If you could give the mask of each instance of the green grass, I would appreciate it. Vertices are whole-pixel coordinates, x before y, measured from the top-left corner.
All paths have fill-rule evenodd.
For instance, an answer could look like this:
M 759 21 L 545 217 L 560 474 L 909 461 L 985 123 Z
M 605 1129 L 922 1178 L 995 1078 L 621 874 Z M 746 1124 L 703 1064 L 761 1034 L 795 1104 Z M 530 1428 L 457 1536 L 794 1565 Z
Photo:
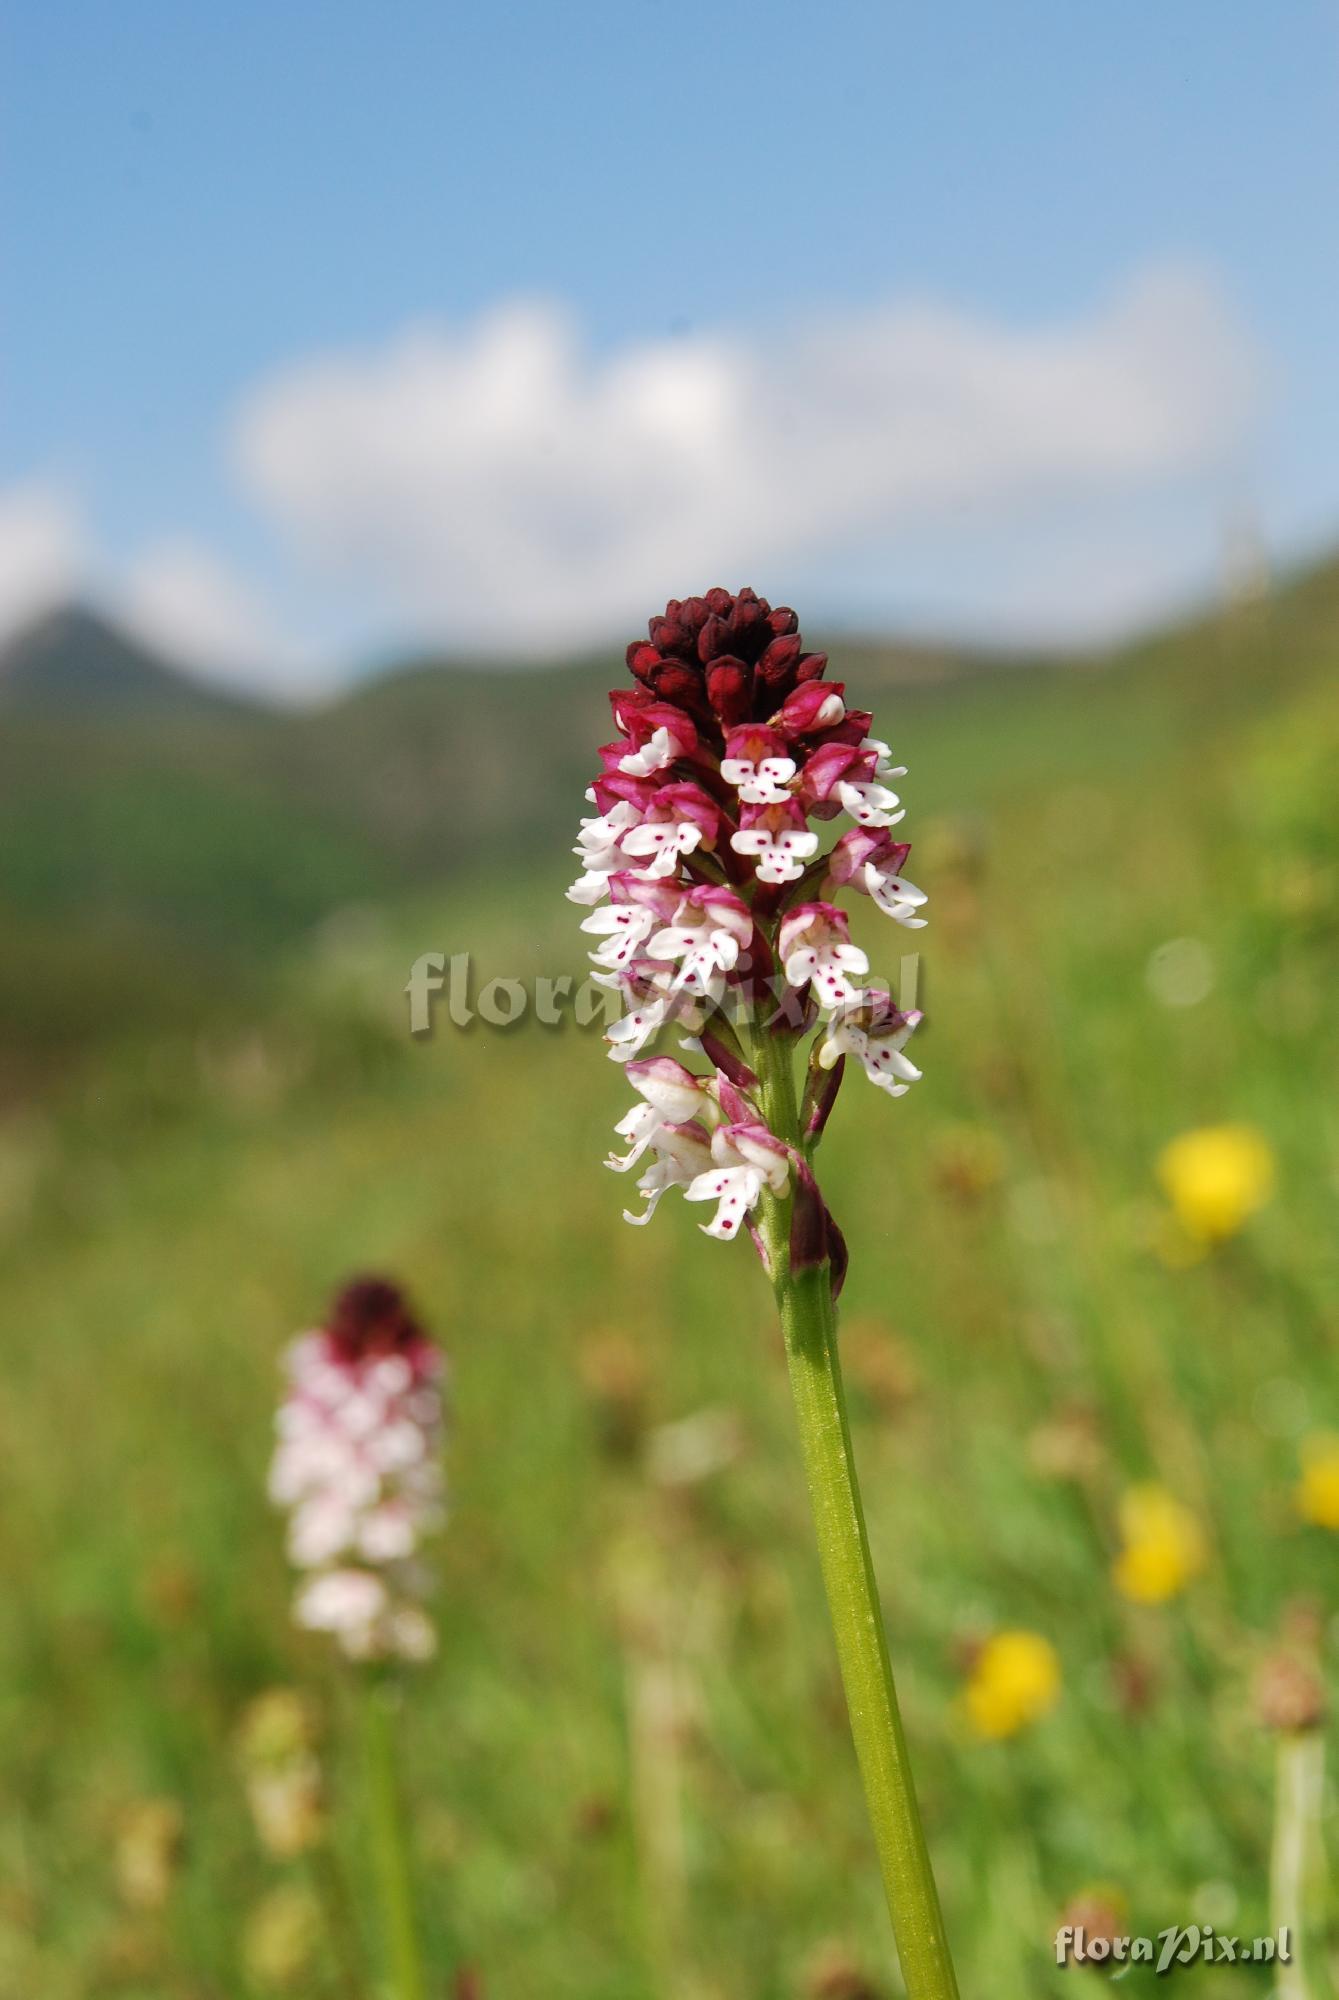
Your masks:
M 437 1967 L 467 1954 L 491 2000 L 790 2000 L 824 1945 L 840 1945 L 883 1996 L 898 1991 L 813 1557 L 779 1341 L 749 1248 L 708 1243 L 680 1203 L 641 1233 L 618 1221 L 627 1190 L 597 1164 L 626 1092 L 591 1034 L 477 1028 L 410 1043 L 399 990 L 419 950 L 473 950 L 482 979 L 578 964 L 561 847 L 534 862 L 380 897 L 350 863 L 348 900 L 376 904 L 285 949 L 249 1005 L 132 1020 L 15 1104 L 0 1129 L 0 1304 L 8 1355 L 0 1406 L 0 1995 L 5 2000 L 256 2000 L 240 1942 L 247 1913 L 283 1873 L 256 1850 L 230 1743 L 247 1700 L 273 1684 L 312 1685 L 325 1706 L 344 1860 L 362 1871 L 357 1773 L 344 1751 L 343 1688 L 320 1646 L 289 1629 L 281 1532 L 262 1495 L 279 1346 L 355 1267 L 401 1274 L 452 1355 L 451 1525 L 441 1547 L 441 1658 L 421 1675 L 408 1720 L 424 1908 Z M 924 1803 L 965 1992 L 1021 2000 L 1070 1990 L 1048 1947 L 1060 1907 L 1094 1882 L 1121 1889 L 1136 1933 L 1202 1915 L 1227 1932 L 1265 1929 L 1272 1748 L 1251 1716 L 1250 1675 L 1290 1602 L 1334 1603 L 1339 1540 L 1297 1523 L 1290 1504 L 1300 1435 L 1336 1423 L 1336 944 L 1339 940 L 1339 621 L 1320 583 L 1258 623 L 1189 635 L 1081 679 L 1039 673 L 902 695 L 878 718 L 909 764 L 916 876 L 931 892 L 922 1084 L 897 1104 L 849 1081 L 819 1167 L 853 1252 L 844 1316 L 857 1454 Z M 1258 1124 L 1280 1160 L 1276 1201 L 1216 1258 L 1175 1270 L 1158 1258 L 1157 1150 L 1180 1129 L 1229 1117 Z M 1213 1549 L 1207 1573 L 1163 1609 L 1129 1606 L 1109 1583 L 1120 1492 L 1152 1476 L 1196 1507 Z M 1065 1693 L 1055 1713 L 1008 1743 L 979 1744 L 964 1731 L 957 1702 L 970 1643 L 1004 1625 L 1044 1632 L 1061 1653 Z M 161 1913 L 122 1906 L 114 1855 L 124 1809 L 148 1795 L 179 1801 L 188 1833 L 180 1875 Z M 730 1413 L 738 1455 L 694 1486 L 658 1483 L 647 1435 L 705 1411 Z M 1150 952 L 1186 934 L 1208 946 L 1216 983 L 1201 1004 L 1169 1011 L 1144 983 Z M 1061 1423 L 1088 1441 L 1080 1478 L 1043 1472 L 1037 1432 Z M 1267 1992 L 1258 1975 L 1197 1973 L 1223 1996 Z M 891 968 L 905 937 L 866 922 L 860 935 Z M 295 1990 L 333 1994 L 319 1963 Z

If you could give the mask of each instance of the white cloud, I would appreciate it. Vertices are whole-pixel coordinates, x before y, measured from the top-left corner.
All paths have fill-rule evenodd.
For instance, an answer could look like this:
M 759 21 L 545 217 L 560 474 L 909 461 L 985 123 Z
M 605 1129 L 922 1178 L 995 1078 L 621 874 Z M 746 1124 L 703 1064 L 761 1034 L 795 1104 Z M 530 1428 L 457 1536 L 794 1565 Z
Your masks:
M 248 686 L 293 689 L 325 678 L 312 655 L 283 634 L 256 592 L 210 550 L 186 538 L 176 538 L 150 545 L 128 568 L 114 594 L 114 610 L 141 638 L 171 659 L 208 676 Z
M 72 595 L 81 580 L 88 559 L 81 514 L 75 499 L 56 485 L 32 482 L 0 490 L 0 638 L 7 637 L 33 618 Z
M 377 604 L 382 617 L 458 641 L 557 647 L 605 637 L 667 596 L 712 582 L 840 572 L 871 603 L 889 551 L 938 527 L 946 548 L 968 549 L 1020 507 L 1104 512 L 1114 496 L 1162 493 L 1224 465 L 1247 432 L 1257 394 L 1256 359 L 1212 282 L 1191 270 L 1148 272 L 1097 311 L 1069 323 L 1018 329 L 923 302 L 842 311 L 773 337 L 701 333 L 590 354 L 566 314 L 550 304 L 513 304 L 463 331 L 420 326 L 374 352 L 313 358 L 256 387 L 238 411 L 231 441 L 244 486 L 306 557 Z
M 833 312 L 780 332 L 701 332 L 593 352 L 555 304 L 513 303 L 464 328 L 412 328 L 376 350 L 313 357 L 255 386 L 233 417 L 229 446 L 246 490 L 279 532 L 271 574 L 289 614 L 281 627 L 265 595 L 219 551 L 194 538 L 166 535 L 114 566 L 86 531 L 80 501 L 54 477 L 0 489 L 0 637 L 61 598 L 90 594 L 172 659 L 231 683 L 301 695 L 329 684 L 351 649 L 406 638 L 550 652 L 632 631 L 666 595 L 742 580 L 809 605 L 811 622 L 842 619 L 1007 637 L 1112 635 L 1180 599 L 1212 573 L 1220 517 L 1242 500 L 1241 454 L 1259 397 L 1259 363 L 1213 282 L 1189 269 L 1146 272 L 1098 309 L 1067 322 L 1011 327 L 922 300 Z

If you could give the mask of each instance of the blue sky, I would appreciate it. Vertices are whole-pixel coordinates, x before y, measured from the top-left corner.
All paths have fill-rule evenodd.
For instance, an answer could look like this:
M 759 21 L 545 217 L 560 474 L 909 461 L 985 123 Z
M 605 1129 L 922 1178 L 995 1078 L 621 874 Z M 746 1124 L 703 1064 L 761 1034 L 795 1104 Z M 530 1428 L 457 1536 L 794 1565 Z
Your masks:
M 0 620 L 71 581 L 210 664 L 300 683 L 411 640 L 539 648 L 618 630 L 633 602 L 743 577 L 851 622 L 1063 637 L 1120 628 L 1214 580 L 1226 532 L 1290 553 L 1339 536 L 1339 287 L 1334 283 L 1333 194 L 1339 183 L 1339 19 L 1331 6 L 1077 5 L 541 6 L 68 4 L 56 10 L 21 0 L 8 16 L 0 462 Z

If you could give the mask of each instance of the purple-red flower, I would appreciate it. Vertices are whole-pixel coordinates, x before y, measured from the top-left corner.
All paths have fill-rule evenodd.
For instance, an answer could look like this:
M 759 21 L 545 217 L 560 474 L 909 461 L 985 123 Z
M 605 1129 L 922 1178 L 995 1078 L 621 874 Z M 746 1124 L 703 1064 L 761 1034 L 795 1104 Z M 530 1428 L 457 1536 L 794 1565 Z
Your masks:
M 641 1100 L 616 1129 L 628 1148 L 606 1162 L 620 1172 L 638 1168 L 644 1222 L 668 1188 L 680 1185 L 690 1200 L 718 1203 L 708 1234 L 733 1237 L 766 1194 L 793 1193 L 803 1232 L 836 1266 L 839 1235 L 820 1199 L 808 1164 L 850 1054 L 881 1089 L 897 1096 L 920 1074 L 901 1051 L 920 1016 L 899 1011 L 884 988 L 861 985 L 870 965 L 835 898 L 851 888 L 901 925 L 920 928 L 925 895 L 901 873 L 910 849 L 891 832 L 904 816 L 888 744 L 870 734 L 872 716 L 847 704 L 845 686 L 825 680 L 826 655 L 805 650 L 795 614 L 748 591 L 717 590 L 671 603 L 626 650 L 632 685 L 609 696 L 618 738 L 602 748 L 576 850 L 583 869 L 568 898 L 590 909 L 581 926 L 595 941 L 596 979 L 626 995 L 627 1011 L 608 1031 L 611 1056 L 624 1063 Z M 749 1052 L 757 1033 L 785 1037 L 788 1050 L 820 1018 L 804 1108 L 804 1151 L 769 1130 Z M 710 1063 L 696 1076 L 674 1058 L 642 1053 L 670 1026 Z
M 425 1657 L 435 1649 L 435 1633 L 422 1604 L 428 1580 L 418 1561 L 420 1547 L 445 1518 L 441 1460 L 443 1356 L 413 1317 L 401 1290 L 386 1279 L 370 1277 L 353 1280 L 337 1295 L 324 1325 L 298 1338 L 285 1357 L 288 1386 L 276 1420 L 278 1436 L 270 1472 L 270 1496 L 289 1512 L 288 1551 L 293 1564 L 306 1574 L 293 1605 L 297 1624 L 331 1633 L 345 1653 L 354 1658 Z

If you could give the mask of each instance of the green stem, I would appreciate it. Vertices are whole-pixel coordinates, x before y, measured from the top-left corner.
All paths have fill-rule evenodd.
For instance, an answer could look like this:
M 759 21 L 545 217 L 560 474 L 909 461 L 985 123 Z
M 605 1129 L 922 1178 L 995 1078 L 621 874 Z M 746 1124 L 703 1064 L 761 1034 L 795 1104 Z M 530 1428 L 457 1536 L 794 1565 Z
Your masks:
M 1291 1950 L 1290 1961 L 1277 1966 L 1275 1991 L 1281 2000 L 1331 2000 L 1334 1991 L 1325 1961 L 1324 1915 L 1326 1900 L 1326 1871 L 1322 1827 L 1324 1803 L 1324 1738 L 1320 1729 L 1280 1733 L 1276 1754 L 1275 1822 L 1271 1867 L 1271 1917 L 1276 1934 L 1287 1930 Z
M 362 1945 L 344 1875 L 328 1834 L 309 1852 L 308 1863 L 314 1889 L 325 1914 L 331 1955 L 334 1960 L 338 1983 L 345 2000 L 365 2000 L 367 1988 Z
M 374 1864 L 382 1906 L 385 1941 L 391 1971 L 393 2000 L 425 2000 L 426 1991 L 414 1905 L 412 1879 L 396 1759 L 397 1690 L 387 1678 L 369 1675 L 363 1691 L 367 1783 Z
M 836 1335 L 836 1317 L 827 1262 L 792 1271 L 789 1258 L 793 1190 L 781 1197 L 764 1195 L 760 1221 L 783 1332 L 821 1565 L 852 1731 L 908 2000 L 957 2000 L 958 1990 L 918 1806 L 895 1690 L 852 1449 Z M 754 1066 L 761 1081 L 762 1107 L 772 1133 L 795 1146 L 800 1139 L 790 1039 L 761 1032 L 753 1039 Z

